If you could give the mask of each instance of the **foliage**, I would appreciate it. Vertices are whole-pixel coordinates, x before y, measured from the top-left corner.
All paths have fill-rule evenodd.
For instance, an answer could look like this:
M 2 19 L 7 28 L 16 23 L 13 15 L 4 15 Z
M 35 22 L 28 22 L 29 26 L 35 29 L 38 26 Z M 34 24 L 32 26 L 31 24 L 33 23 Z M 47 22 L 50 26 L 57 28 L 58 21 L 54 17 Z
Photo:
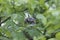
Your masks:
M 60 40 L 60 0 L 0 0 L 0 40 Z M 26 12 L 31 15 L 34 19 L 35 24 L 34 22 L 34 24 L 25 23 L 25 14 Z

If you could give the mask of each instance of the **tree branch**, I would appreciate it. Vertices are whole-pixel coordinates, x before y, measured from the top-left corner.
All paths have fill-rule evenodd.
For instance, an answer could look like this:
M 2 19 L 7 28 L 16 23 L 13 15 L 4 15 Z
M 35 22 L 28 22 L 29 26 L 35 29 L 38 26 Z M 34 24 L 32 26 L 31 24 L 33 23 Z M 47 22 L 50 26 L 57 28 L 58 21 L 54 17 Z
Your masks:
M 0 22 L 0 24 L 4 23 L 5 22 L 11 18 L 12 17 L 9 17 L 4 20 L 5 21 Z

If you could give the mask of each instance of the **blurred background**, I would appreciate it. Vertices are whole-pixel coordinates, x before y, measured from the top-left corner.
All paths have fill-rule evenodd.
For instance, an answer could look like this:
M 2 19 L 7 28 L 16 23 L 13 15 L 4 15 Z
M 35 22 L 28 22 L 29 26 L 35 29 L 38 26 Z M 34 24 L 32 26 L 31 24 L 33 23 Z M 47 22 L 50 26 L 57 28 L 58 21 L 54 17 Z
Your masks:
M 60 0 L 0 0 L 0 40 L 60 40 Z

